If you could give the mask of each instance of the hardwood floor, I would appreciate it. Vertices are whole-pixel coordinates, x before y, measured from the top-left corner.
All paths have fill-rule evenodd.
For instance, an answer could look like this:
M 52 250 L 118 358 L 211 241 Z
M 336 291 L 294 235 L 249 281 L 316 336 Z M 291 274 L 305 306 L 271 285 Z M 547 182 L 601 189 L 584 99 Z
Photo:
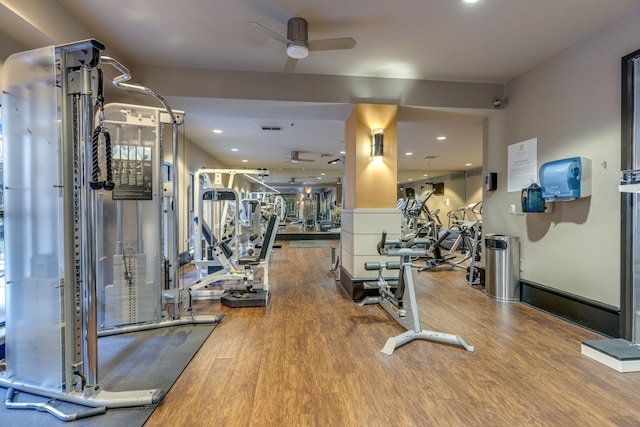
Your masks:
M 487 298 L 482 291 L 466 285 L 463 270 L 413 273 L 423 328 L 456 334 L 475 347 L 475 353 L 437 342 L 415 341 L 397 349 L 391 357 L 379 352 L 387 338 L 403 330 L 378 304 L 361 307 L 348 299 L 329 269 L 330 247 L 292 248 L 284 241 L 282 248 L 273 250 L 270 265 L 271 302 L 267 308 L 228 309 L 217 302 L 195 302 L 196 313 L 226 313 L 222 320 L 145 425 L 150 426 L 562 426 L 640 426 L 640 373 L 619 373 L 580 354 L 581 340 L 601 338 L 599 335 L 519 303 L 500 303 Z

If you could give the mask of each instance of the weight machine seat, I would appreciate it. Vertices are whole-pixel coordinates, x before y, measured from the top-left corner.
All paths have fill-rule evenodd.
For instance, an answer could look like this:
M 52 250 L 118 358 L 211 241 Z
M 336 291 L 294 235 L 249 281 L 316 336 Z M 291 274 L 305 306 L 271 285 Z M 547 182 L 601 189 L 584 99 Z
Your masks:
M 239 265 L 257 265 L 266 260 L 273 246 L 275 240 L 275 236 L 276 222 L 278 218 L 275 214 L 269 218 L 269 222 L 267 227 L 261 248 L 260 253 L 256 256 L 246 256 L 240 257 L 238 261 Z M 268 244 L 264 244 L 265 241 Z
M 238 261 L 239 265 L 258 265 L 261 261 L 260 257 L 261 256 L 258 255 L 254 256 L 246 256 L 240 257 Z

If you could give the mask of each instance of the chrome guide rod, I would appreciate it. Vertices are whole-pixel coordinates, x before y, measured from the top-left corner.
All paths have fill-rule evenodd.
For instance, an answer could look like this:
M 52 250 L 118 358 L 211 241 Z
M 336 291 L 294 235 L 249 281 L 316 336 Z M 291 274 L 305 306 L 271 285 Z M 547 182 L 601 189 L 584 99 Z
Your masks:
M 85 347 L 84 362 L 86 381 L 85 393 L 91 395 L 96 393 L 98 389 L 98 359 L 97 336 L 97 295 L 96 284 L 97 280 L 96 265 L 96 253 L 97 249 L 93 243 L 95 242 L 97 223 L 97 192 L 91 190 L 84 179 L 81 193 L 81 206 L 83 219 L 81 232 L 83 236 L 83 250 L 81 254 L 81 269 L 83 273 L 83 292 L 85 304 L 86 327 L 85 332 Z M 92 162 L 89 141 L 92 141 L 92 135 L 93 113 L 92 109 L 91 72 L 87 66 L 82 66 L 81 71 L 83 84 L 80 98 L 79 109 L 80 120 L 78 122 L 80 134 L 81 157 L 83 157 L 81 177 L 91 177 L 90 169 Z
M 116 200 L 116 246 L 115 255 L 123 255 L 123 223 L 122 225 L 123 217 L 123 211 L 122 200 Z M 121 146 L 121 126 L 117 124 L 116 129 L 116 137 L 115 144 Z
M 136 211 L 138 223 L 137 224 L 137 246 L 138 244 L 137 253 L 140 254 L 144 254 L 143 229 L 143 204 L 141 200 L 136 201 Z M 138 146 L 143 147 L 142 127 L 140 125 L 137 129 Z
M 122 200 L 116 200 L 116 239 L 117 237 L 116 246 L 116 252 L 115 250 L 116 255 L 122 255 L 123 251 L 123 241 L 122 243 L 123 235 L 123 228 L 122 222 L 123 218 L 122 207 Z
M 173 113 L 170 113 L 172 117 L 172 129 L 173 157 L 174 167 L 172 168 L 173 190 L 172 205 L 173 203 L 173 243 L 172 247 L 173 253 L 173 260 L 172 283 L 168 288 L 178 288 L 179 286 L 178 278 L 179 262 L 179 249 L 178 245 L 179 239 L 179 192 L 180 194 L 178 167 L 178 124 L 173 117 Z
M 76 259 L 75 238 L 76 217 L 75 210 L 74 194 L 79 183 L 75 183 L 74 146 L 74 133 L 72 120 L 73 108 L 71 98 L 68 94 L 69 90 L 69 83 L 67 79 L 67 55 L 65 49 L 59 49 L 60 73 L 60 83 L 62 92 L 61 103 L 62 120 L 60 149 L 62 158 L 61 182 L 63 194 L 63 228 L 68 235 L 72 234 L 73 238 L 63 239 L 64 268 L 61 286 L 63 290 L 63 298 L 64 322 L 67 326 L 64 332 L 64 338 L 63 349 L 64 353 L 63 374 L 67 390 L 72 390 L 75 373 L 68 366 L 81 364 L 81 355 L 77 348 L 79 344 L 76 338 L 76 331 L 81 331 L 81 325 L 78 324 L 79 320 L 76 316 L 78 302 L 75 299 L 75 289 L 77 285 Z

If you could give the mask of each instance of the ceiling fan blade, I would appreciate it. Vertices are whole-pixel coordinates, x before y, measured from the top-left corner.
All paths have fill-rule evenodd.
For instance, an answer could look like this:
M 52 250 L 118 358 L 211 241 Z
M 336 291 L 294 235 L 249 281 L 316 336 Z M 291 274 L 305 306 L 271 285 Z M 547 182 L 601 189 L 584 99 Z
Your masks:
M 298 158 L 297 161 L 302 162 L 315 162 L 315 160 L 311 159 L 304 159 Z
M 289 57 L 287 57 L 287 62 L 286 60 L 285 66 L 283 71 L 286 73 L 289 73 L 294 71 L 298 61 L 298 59 Z
M 268 36 L 286 45 L 289 41 L 286 37 L 267 28 L 256 22 L 250 21 L 247 25 L 263 32 Z
M 350 37 L 345 38 L 325 39 L 318 40 L 314 40 L 308 41 L 308 47 L 310 51 L 331 50 L 352 49 L 356 44 L 356 40 Z

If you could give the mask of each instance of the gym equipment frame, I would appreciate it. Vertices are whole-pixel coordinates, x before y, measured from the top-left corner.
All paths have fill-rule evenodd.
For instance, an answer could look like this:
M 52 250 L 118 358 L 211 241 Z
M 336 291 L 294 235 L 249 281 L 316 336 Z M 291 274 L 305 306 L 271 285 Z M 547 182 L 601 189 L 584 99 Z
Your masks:
M 367 297 L 361 302 L 360 306 L 377 303 L 383 307 L 393 319 L 407 330 L 403 333 L 388 339 L 381 352 L 387 355 L 392 355 L 395 349 L 414 340 L 425 340 L 443 343 L 462 347 L 468 351 L 473 352 L 474 348 L 457 335 L 426 330 L 422 329 L 418 309 L 412 275 L 412 257 L 424 256 L 425 250 L 411 247 L 427 244 L 429 240 L 412 239 L 403 245 L 401 241 L 396 239 L 387 239 L 385 230 L 378 245 L 378 252 L 389 257 L 400 257 L 400 262 L 387 262 L 383 264 L 376 262 L 365 262 L 365 270 L 378 271 L 378 277 L 377 282 L 365 282 L 364 289 L 379 289 L 379 296 Z M 383 278 L 382 270 L 388 270 L 395 269 L 399 270 L 397 283 L 392 283 Z
M 237 217 L 226 218 L 222 212 L 228 212 L 227 205 L 233 202 L 235 206 L 234 211 L 238 212 L 238 193 L 230 188 L 204 188 L 200 193 L 198 204 L 198 212 L 204 214 L 197 217 L 197 235 L 195 264 L 198 271 L 198 281 L 189 288 L 194 299 L 220 299 L 223 304 L 233 307 L 267 306 L 269 297 L 269 285 L 268 262 L 277 231 L 279 218 L 275 213 L 270 214 L 259 255 L 239 256 L 239 247 L 236 238 L 237 227 L 233 227 L 233 232 L 230 236 L 233 248 L 229 247 L 222 237 L 224 233 L 224 224 L 229 220 L 238 223 Z M 219 209 L 205 209 L 204 201 L 219 205 Z M 261 286 L 255 286 L 260 280 L 253 276 L 258 270 L 262 270 Z M 209 274 L 200 278 L 203 267 Z M 216 271 L 210 271 L 211 267 L 220 269 Z M 208 226 L 212 223 L 216 223 L 212 229 Z M 218 229 L 217 236 L 213 229 Z
M 4 153 L 6 272 L 6 370 L 0 373 L 0 385 L 9 389 L 5 403 L 8 408 L 45 410 L 64 420 L 75 419 L 102 413 L 108 408 L 127 407 L 157 404 L 163 396 L 163 390 L 155 389 L 112 392 L 103 389 L 98 379 L 97 241 L 100 235 L 98 212 L 100 192 L 113 189 L 108 165 L 106 181 L 96 181 L 95 143 L 102 136 L 94 131 L 93 107 L 102 103 L 102 74 L 98 64 L 107 63 L 124 72 L 113 81 L 122 88 L 151 94 L 163 103 L 173 126 L 174 141 L 177 141 L 177 118 L 159 95 L 141 86 L 125 83 L 130 77 L 127 69 L 111 58 L 100 56 L 104 46 L 95 39 L 65 45 L 48 47 L 12 55 L 3 66 L 3 97 Z M 65 415 L 47 405 L 12 402 L 15 390 L 91 407 L 84 413 Z M 177 267 L 177 245 L 170 258 Z M 175 174 L 173 198 L 177 199 L 177 174 Z M 217 322 L 221 318 L 213 315 L 207 323 Z M 173 223 L 177 237 L 177 211 Z M 175 267 L 173 284 L 177 284 L 177 272 Z M 174 144 L 174 159 L 177 159 L 177 144 Z M 110 151 L 105 152 L 108 161 Z

